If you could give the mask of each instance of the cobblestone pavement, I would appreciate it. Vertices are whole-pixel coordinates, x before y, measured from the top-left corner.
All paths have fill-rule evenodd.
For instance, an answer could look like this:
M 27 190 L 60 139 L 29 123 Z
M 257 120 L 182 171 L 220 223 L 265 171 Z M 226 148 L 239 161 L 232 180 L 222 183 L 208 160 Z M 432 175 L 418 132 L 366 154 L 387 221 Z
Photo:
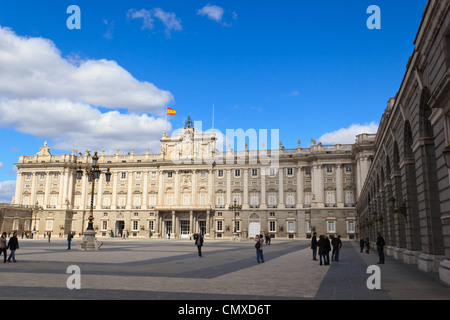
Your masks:
M 3 299 L 55 299 L 196 300 L 286 300 L 342 299 L 346 300 L 435 299 L 450 299 L 450 287 L 441 282 L 436 274 L 425 273 L 412 266 L 406 265 L 386 256 L 386 264 L 381 265 L 381 290 L 368 290 L 366 283 L 370 275 L 366 273 L 368 266 L 376 264 L 378 257 L 374 254 L 360 254 L 356 243 L 347 241 L 343 243 L 339 262 L 332 262 L 330 266 L 319 266 L 318 261 L 313 261 L 308 241 L 273 240 L 272 244 L 264 247 L 265 264 L 257 264 L 253 240 L 234 242 L 227 240 L 206 240 L 203 249 L 203 258 L 199 258 L 193 241 L 183 240 L 158 240 L 106 239 L 100 251 L 86 252 L 77 250 L 74 238 L 71 251 L 66 250 L 67 242 L 62 239 L 52 239 L 50 244 L 45 239 L 19 240 L 20 248 L 16 253 L 17 263 L 0 263 L 0 293 Z M 68 266 L 77 265 L 81 272 L 81 290 L 67 288 L 67 281 L 72 274 L 67 272 Z

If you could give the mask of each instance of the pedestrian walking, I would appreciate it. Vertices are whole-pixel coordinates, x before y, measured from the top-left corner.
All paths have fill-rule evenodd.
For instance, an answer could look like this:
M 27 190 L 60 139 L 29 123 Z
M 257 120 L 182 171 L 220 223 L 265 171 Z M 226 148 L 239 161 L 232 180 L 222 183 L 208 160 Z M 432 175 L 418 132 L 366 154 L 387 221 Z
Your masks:
M 257 259 L 257 264 L 266 262 L 264 260 L 263 250 L 264 240 L 262 233 L 261 235 L 256 235 L 255 239 L 253 240 L 256 242 L 255 244 Z
M 313 235 L 311 242 L 311 246 L 313 259 L 315 261 L 317 261 L 317 248 L 318 246 L 317 241 L 316 232 L 314 232 Z
M 271 243 L 271 239 L 269 234 L 268 233 L 265 237 L 266 241 L 266 244 L 270 245 Z
M 370 252 L 370 241 L 368 236 L 365 240 L 366 252 L 368 255 Z
M 48 232 L 48 242 L 50 243 L 51 236 L 51 232 Z
M 19 250 L 19 245 L 17 237 L 17 232 L 14 232 L 12 237 L 9 239 L 7 247 L 10 251 L 10 254 L 7 260 L 10 262 L 12 258 L 13 262 L 16 262 L 15 256 L 15 252 L 18 248 Z
M 198 256 L 201 257 L 202 257 L 202 253 L 201 248 L 202 250 L 203 242 L 204 242 L 203 237 L 201 233 L 197 233 L 199 234 L 194 235 L 195 243 L 197 246 L 198 252 Z
M 68 246 L 67 250 L 71 250 L 71 243 L 73 236 L 73 235 L 70 231 L 67 238 Z
M 365 245 L 365 241 L 363 237 L 361 237 L 359 244 L 360 242 L 360 253 L 364 253 L 363 252 Z
M 0 256 L 2 252 L 4 256 L 4 263 L 6 263 L 7 257 L 7 243 L 6 236 L 8 235 L 4 231 L 0 238 Z
M 332 261 L 339 261 L 339 252 L 342 247 L 342 244 L 341 237 L 339 234 L 337 237 L 333 237 L 331 244 L 333 249 L 332 252 Z
M 384 239 L 378 231 L 377 236 L 377 240 L 376 242 L 379 259 L 378 265 L 379 264 L 384 264 L 385 262 L 385 258 L 384 251 L 385 241 Z

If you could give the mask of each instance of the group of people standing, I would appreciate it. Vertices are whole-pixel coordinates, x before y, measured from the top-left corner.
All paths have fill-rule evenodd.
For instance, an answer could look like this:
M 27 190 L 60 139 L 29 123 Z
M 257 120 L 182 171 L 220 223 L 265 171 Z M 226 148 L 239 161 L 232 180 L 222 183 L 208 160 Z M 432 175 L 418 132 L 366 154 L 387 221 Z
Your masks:
M 7 233 L 5 232 L 4 231 L 0 238 L 0 255 L 3 254 L 4 256 L 4 263 L 6 263 L 6 261 L 11 262 L 11 258 L 15 263 L 16 261 L 15 256 L 15 252 L 18 248 L 19 250 L 19 245 L 17 236 L 17 232 L 14 232 L 12 238 L 11 236 L 8 242 L 7 240 Z M 10 254 L 8 258 L 7 257 L 7 252 L 8 248 L 10 250 Z
M 317 262 L 317 250 L 319 254 L 320 265 L 330 265 L 330 259 L 329 254 L 331 250 L 332 253 L 331 261 L 339 261 L 339 252 L 342 247 L 341 235 L 339 235 L 336 237 L 332 237 L 331 244 L 329 238 L 325 235 L 320 235 L 317 241 L 317 234 L 318 233 L 314 232 L 311 242 L 311 247 L 313 255 L 313 260 Z

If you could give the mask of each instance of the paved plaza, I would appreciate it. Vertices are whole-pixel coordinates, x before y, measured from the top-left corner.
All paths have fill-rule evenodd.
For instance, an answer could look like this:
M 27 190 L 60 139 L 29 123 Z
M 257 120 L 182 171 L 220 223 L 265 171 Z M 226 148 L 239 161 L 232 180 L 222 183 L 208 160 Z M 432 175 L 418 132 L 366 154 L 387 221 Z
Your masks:
M 381 290 L 368 290 L 366 282 L 371 275 L 366 273 L 368 265 L 376 265 L 377 259 L 375 252 L 368 254 L 359 254 L 359 244 L 344 240 L 339 262 L 332 262 L 330 266 L 319 266 L 318 262 L 312 260 L 310 242 L 298 240 L 294 241 L 274 239 L 271 245 L 264 246 L 265 263 L 257 264 L 253 240 L 231 241 L 206 240 L 203 249 L 203 258 L 199 258 L 193 240 L 154 240 L 106 239 L 100 251 L 86 252 L 76 249 L 77 238 L 73 239 L 72 250 L 67 250 L 67 240 L 53 238 L 50 243 L 44 239 L 19 239 L 20 248 L 16 253 L 17 263 L 0 264 L 1 283 L 0 288 L 2 299 L 59 299 L 192 300 L 305 300 L 340 299 L 350 300 L 433 299 L 450 299 L 450 287 L 439 280 L 438 275 L 419 271 L 416 266 L 406 265 L 386 256 L 386 264 L 381 265 Z M 81 289 L 67 289 L 67 281 L 72 274 L 67 272 L 69 266 L 74 265 L 80 268 Z

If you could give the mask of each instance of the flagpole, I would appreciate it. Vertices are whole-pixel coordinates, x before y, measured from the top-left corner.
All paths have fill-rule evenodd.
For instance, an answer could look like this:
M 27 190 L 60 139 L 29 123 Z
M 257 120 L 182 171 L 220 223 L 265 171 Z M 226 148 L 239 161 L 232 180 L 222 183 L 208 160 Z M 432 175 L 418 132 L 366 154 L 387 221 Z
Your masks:
M 164 137 L 166 135 L 167 123 L 167 108 L 166 106 L 165 113 L 165 124 L 164 135 L 163 133 Z

